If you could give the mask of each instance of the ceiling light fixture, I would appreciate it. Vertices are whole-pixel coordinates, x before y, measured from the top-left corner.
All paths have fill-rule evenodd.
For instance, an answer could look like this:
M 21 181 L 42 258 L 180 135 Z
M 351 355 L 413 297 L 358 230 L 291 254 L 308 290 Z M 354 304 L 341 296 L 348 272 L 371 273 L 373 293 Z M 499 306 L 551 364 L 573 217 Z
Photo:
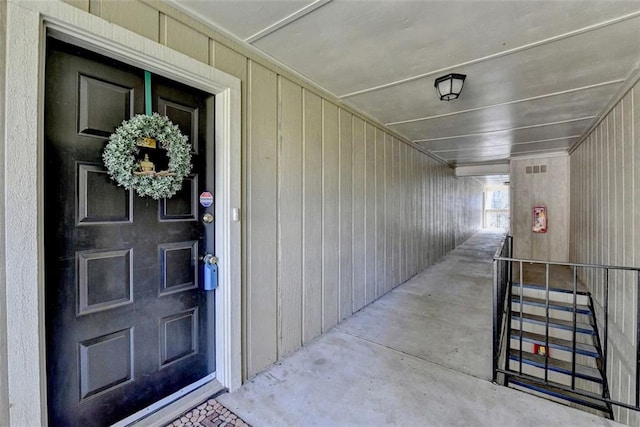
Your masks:
M 467 75 L 461 74 L 457 74 L 453 73 L 448 75 L 440 77 L 435 80 L 434 86 L 437 90 L 441 100 L 449 101 L 458 98 L 462 90 L 466 76 Z

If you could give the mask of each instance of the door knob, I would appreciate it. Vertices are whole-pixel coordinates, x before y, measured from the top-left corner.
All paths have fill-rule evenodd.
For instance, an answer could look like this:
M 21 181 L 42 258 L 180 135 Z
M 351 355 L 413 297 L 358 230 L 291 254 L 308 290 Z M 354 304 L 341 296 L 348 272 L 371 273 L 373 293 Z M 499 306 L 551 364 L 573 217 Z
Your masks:
M 205 265 L 213 265 L 217 264 L 218 260 L 219 259 L 215 256 L 211 254 L 205 254 L 201 259 Z

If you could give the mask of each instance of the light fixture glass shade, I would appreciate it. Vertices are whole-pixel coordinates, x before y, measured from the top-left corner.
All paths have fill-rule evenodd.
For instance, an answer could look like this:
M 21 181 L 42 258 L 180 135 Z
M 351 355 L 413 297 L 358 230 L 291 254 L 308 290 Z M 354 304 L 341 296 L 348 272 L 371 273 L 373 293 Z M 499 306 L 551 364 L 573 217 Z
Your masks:
M 434 85 L 438 92 L 440 99 L 448 101 L 458 98 L 462 90 L 466 76 L 467 75 L 453 73 L 448 75 L 440 77 L 436 79 Z

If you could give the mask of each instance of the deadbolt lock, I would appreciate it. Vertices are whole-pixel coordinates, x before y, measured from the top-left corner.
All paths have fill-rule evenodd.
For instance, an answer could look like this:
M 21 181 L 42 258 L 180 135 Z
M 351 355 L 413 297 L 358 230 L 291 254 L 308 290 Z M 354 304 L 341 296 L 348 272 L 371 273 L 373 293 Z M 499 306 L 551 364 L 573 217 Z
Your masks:
M 202 216 L 202 221 L 205 223 L 211 223 L 214 221 L 214 217 L 212 214 L 208 213 L 207 213 Z

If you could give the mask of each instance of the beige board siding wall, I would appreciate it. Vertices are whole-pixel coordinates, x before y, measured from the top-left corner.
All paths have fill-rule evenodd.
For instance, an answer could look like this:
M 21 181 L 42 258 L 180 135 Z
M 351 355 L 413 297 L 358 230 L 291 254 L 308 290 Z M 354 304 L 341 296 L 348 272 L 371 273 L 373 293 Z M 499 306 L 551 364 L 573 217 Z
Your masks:
M 247 260 L 246 264 L 247 320 L 246 354 L 247 376 L 251 376 L 330 329 L 338 323 L 414 275 L 454 247 L 454 235 L 464 240 L 477 230 L 481 220 L 481 186 L 473 180 L 455 179 L 450 169 L 414 149 L 363 119 L 297 85 L 283 77 L 279 77 L 278 100 L 268 100 L 277 106 L 277 117 L 254 112 L 253 94 L 248 95 L 248 125 L 253 127 L 252 117 L 268 117 L 276 124 L 279 143 L 276 158 L 252 163 L 254 156 L 248 155 L 247 166 L 249 177 L 244 188 L 247 207 Z M 252 182 L 255 167 L 269 171 L 277 164 L 277 200 L 256 204 L 265 188 Z M 275 244 L 278 261 L 266 258 L 277 269 L 267 268 L 268 274 L 261 274 L 264 266 L 255 262 L 257 254 L 270 252 Z M 252 153 L 255 145 L 273 147 L 269 142 L 255 139 L 253 129 L 248 129 L 246 153 Z M 432 224 L 441 241 L 436 249 L 430 243 L 436 239 L 427 227 L 430 217 L 438 217 L 440 222 Z M 275 237 L 254 238 L 254 229 L 278 229 Z M 273 224 L 270 213 L 252 216 L 253 209 L 265 209 L 277 212 L 277 224 Z M 440 204 L 430 204 L 427 196 L 437 192 Z M 247 75 L 249 91 L 253 91 L 255 72 Z M 268 306 L 274 295 L 278 302 L 277 311 Z M 252 224 L 263 216 L 270 218 L 266 224 Z M 258 299 L 252 296 L 257 293 L 265 296 Z M 446 220 L 458 216 L 464 219 Z
M 521 159 L 515 159 L 511 161 L 511 230 L 514 237 L 514 256 L 519 258 L 566 262 L 569 257 L 569 158 L 565 154 L 553 157 L 541 157 Z M 546 206 L 548 222 L 546 233 L 532 233 L 532 212 L 533 206 Z M 546 165 L 546 173 L 526 173 L 526 167 Z
M 588 136 L 584 141 L 570 156 L 571 176 L 571 223 L 570 256 L 572 261 L 590 263 L 640 267 L 640 176 L 638 169 L 640 161 L 640 87 L 637 83 Z M 609 343 L 607 375 L 612 399 L 635 405 L 636 374 L 637 302 L 637 284 L 635 275 L 631 273 L 610 272 L 609 281 Z M 583 269 L 579 275 L 593 294 L 600 323 L 603 319 L 604 289 L 603 273 Z M 636 412 L 614 407 L 615 420 L 635 426 L 640 426 L 640 415 Z
M 243 324 L 243 379 L 249 378 L 316 337 L 436 261 L 480 228 L 482 214 L 481 187 L 475 180 L 454 178 L 452 169 L 410 146 L 376 123 L 338 104 L 335 99 L 255 54 L 251 50 L 192 19 L 163 2 L 152 0 L 117 2 L 92 0 L 69 2 L 86 11 L 163 44 L 239 78 L 242 86 L 243 238 L 242 320 Z

